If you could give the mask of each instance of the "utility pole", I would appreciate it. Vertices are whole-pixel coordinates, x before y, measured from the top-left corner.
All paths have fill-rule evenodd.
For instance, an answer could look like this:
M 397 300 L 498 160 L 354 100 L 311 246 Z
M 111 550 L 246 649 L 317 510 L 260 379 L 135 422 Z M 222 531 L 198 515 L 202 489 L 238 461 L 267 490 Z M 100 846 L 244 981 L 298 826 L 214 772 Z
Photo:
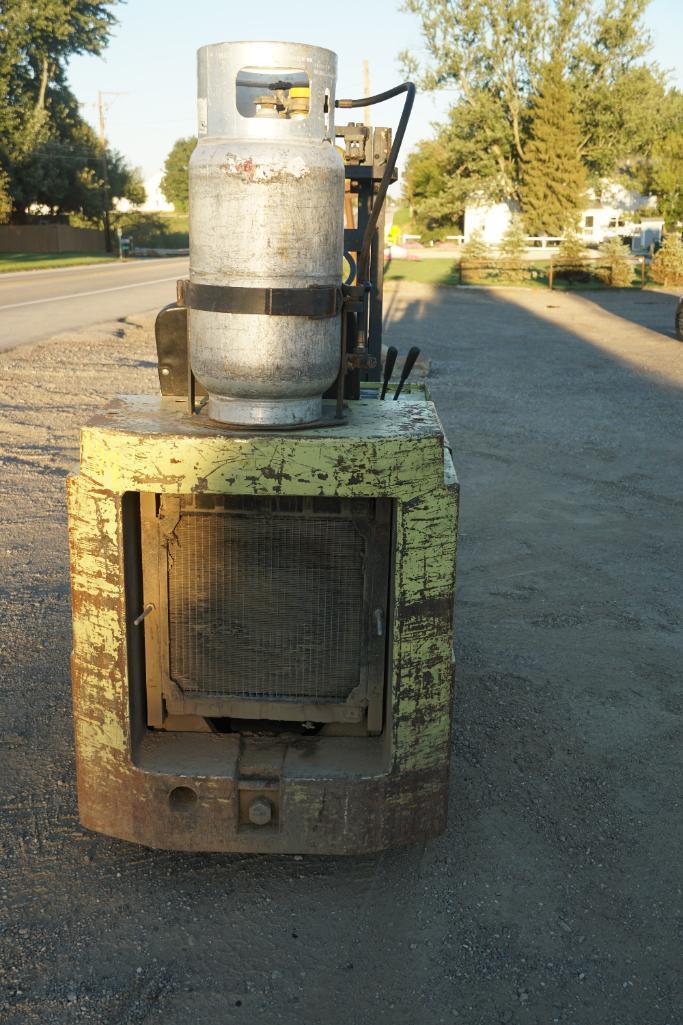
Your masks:
M 109 200 L 109 185 L 106 149 L 106 102 L 105 97 L 123 95 L 126 93 L 98 91 L 97 100 L 99 127 L 98 135 L 100 147 L 102 182 L 103 180 L 103 197 L 102 201 L 103 211 L 103 223 L 105 239 L 105 248 L 108 253 L 112 251 L 111 229 L 108 206 Z
M 370 82 L 369 63 L 368 59 L 364 59 L 362 63 L 363 69 L 363 93 L 364 97 L 368 97 L 371 95 L 370 90 Z M 369 127 L 371 123 L 370 107 L 364 107 L 364 126 Z

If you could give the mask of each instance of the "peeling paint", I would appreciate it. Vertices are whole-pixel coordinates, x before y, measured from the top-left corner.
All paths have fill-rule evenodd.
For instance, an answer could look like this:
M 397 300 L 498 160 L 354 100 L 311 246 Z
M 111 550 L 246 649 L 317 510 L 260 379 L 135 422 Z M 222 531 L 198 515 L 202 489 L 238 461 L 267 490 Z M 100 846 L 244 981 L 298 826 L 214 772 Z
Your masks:
M 293 433 L 225 433 L 185 414 L 181 403 L 154 397 L 135 397 L 121 400 L 82 430 L 81 475 L 68 480 L 68 496 L 73 605 L 73 680 L 80 809 L 84 825 L 136 842 L 185 850 L 355 852 L 376 850 L 440 831 L 445 821 L 453 687 L 452 621 L 458 485 L 438 418 L 430 402 L 381 403 L 370 400 L 353 403 L 348 423 L 332 430 L 308 429 Z M 127 653 L 122 504 L 125 492 L 386 497 L 395 501 L 395 573 L 393 594 L 388 758 L 383 768 L 331 780 L 319 774 L 282 776 L 282 826 L 272 834 L 239 831 L 237 820 L 236 779 L 226 767 L 222 778 L 205 774 L 193 827 L 170 817 L 167 795 L 177 781 L 173 773 L 141 769 L 132 756 L 131 684 Z
M 225 161 L 221 164 L 221 168 L 226 175 L 239 178 L 244 181 L 259 184 L 272 184 L 288 179 L 300 180 L 307 177 L 311 174 L 311 169 L 306 162 L 296 157 L 291 157 L 286 164 L 268 164 L 255 162 L 252 157 L 240 158 L 232 154 L 227 154 Z

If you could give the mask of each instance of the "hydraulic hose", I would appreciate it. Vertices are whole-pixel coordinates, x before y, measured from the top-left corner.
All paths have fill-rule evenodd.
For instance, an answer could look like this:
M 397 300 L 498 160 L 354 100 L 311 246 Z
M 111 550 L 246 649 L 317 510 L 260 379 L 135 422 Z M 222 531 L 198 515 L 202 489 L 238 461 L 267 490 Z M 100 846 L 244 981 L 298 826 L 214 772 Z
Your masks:
M 350 109 L 370 106 L 390 99 L 406 92 L 406 97 L 403 109 L 388 158 L 386 167 L 376 195 L 368 222 L 366 226 L 358 259 L 357 279 L 359 283 L 365 281 L 369 263 L 372 241 L 396 164 L 411 112 L 416 92 L 416 86 L 409 81 L 379 94 L 354 100 L 342 99 L 335 101 L 335 107 L 342 109 Z

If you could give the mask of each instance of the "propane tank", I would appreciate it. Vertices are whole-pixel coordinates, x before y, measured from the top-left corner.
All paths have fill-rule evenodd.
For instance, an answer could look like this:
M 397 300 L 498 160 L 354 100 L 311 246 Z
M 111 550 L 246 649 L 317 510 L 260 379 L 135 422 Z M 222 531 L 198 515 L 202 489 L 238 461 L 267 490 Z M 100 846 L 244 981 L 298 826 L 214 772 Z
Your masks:
M 338 375 L 340 355 L 340 315 L 335 297 L 340 285 L 343 255 L 344 166 L 334 143 L 334 108 L 337 61 L 335 53 L 319 47 L 279 42 L 241 42 L 210 45 L 198 50 L 198 144 L 190 161 L 190 271 L 189 334 L 192 372 L 208 393 L 208 417 L 224 423 L 257 426 L 289 426 L 317 421 L 322 417 L 322 396 Z M 291 306 L 288 315 L 281 315 L 282 304 Z M 308 295 L 318 296 L 312 307 Z

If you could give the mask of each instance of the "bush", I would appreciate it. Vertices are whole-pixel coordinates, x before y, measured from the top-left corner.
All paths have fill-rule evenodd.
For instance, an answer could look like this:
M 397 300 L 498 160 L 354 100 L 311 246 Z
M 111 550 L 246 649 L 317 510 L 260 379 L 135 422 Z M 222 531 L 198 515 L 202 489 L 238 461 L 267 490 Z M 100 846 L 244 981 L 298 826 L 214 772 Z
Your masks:
M 126 213 L 116 215 L 113 219 L 113 227 L 120 228 L 124 236 L 132 238 L 134 246 L 145 248 L 160 248 L 173 249 L 187 248 L 189 244 L 189 235 L 187 230 L 183 230 L 186 224 L 186 218 L 174 216 L 168 217 L 162 214 L 131 211 Z
M 517 283 L 525 280 L 528 276 L 528 269 L 525 257 L 528 244 L 526 232 L 521 218 L 518 214 L 514 214 L 511 219 L 501 241 L 500 248 L 501 257 L 497 262 L 502 278 L 506 281 Z
M 491 256 L 489 247 L 483 238 L 481 230 L 476 230 L 462 246 L 461 251 L 462 257 L 467 260 L 484 261 Z
M 629 257 L 627 248 L 618 237 L 612 237 L 601 243 L 599 250 L 605 262 L 595 270 L 599 280 L 604 284 L 615 287 L 627 287 L 631 285 L 633 277 L 633 267 Z
M 575 232 L 569 231 L 566 235 L 561 244 L 558 251 L 558 257 L 555 272 L 555 279 L 564 281 L 570 284 L 575 283 L 589 283 L 592 278 L 592 271 L 585 259 L 583 253 L 584 245 L 580 237 Z
M 683 284 L 683 242 L 678 234 L 670 234 L 665 236 L 661 247 L 653 258 L 650 270 L 650 277 L 656 283 L 662 285 L 678 285 Z

